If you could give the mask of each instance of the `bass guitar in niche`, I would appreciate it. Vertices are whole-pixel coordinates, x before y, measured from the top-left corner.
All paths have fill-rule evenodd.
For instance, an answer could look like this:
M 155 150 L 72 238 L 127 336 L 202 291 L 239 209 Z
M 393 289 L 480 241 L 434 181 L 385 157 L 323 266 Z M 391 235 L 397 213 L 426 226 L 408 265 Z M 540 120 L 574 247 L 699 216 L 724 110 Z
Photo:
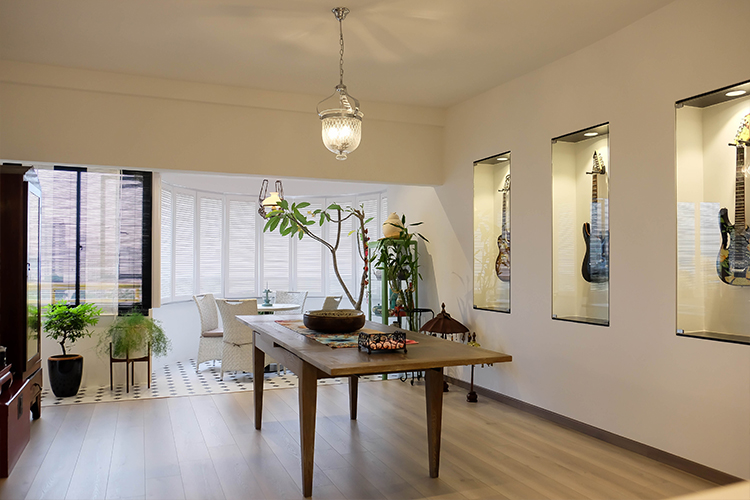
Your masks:
M 719 215 L 719 222 L 722 241 L 716 265 L 718 276 L 724 283 L 735 286 L 750 286 L 750 232 L 746 224 L 745 213 L 745 157 L 746 147 L 750 142 L 750 114 L 744 117 L 736 135 L 734 143 L 728 145 L 736 148 L 736 169 L 734 226 L 730 222 L 727 208 L 721 208 Z
M 495 267 L 497 277 L 502 281 L 506 282 L 510 281 L 510 232 L 507 226 L 507 197 L 510 192 L 510 173 L 505 178 L 503 189 L 498 190 L 503 193 L 501 234 L 497 237 L 497 243 L 499 252 L 496 260 Z
M 592 171 L 586 173 L 592 175 L 591 223 L 583 223 L 583 236 L 586 248 L 582 266 L 582 275 L 585 281 L 595 283 L 607 282 L 609 274 L 609 234 L 605 223 L 606 199 L 599 199 L 598 188 L 598 175 L 606 175 L 606 168 L 600 153 L 594 151 L 593 158 L 593 166 Z

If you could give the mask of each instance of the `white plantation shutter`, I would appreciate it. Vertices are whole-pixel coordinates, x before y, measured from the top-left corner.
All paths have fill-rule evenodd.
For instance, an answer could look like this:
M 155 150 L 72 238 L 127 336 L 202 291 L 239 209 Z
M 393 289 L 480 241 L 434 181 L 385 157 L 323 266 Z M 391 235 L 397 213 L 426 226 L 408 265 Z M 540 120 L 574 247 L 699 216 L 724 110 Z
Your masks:
M 260 286 L 264 288 L 267 286 L 272 290 L 289 290 L 290 278 L 290 246 L 291 240 L 289 236 L 282 236 L 277 228 L 274 232 L 269 231 L 263 233 L 263 281 Z
M 161 276 L 160 274 L 162 300 L 167 301 L 171 300 L 172 295 L 173 235 L 173 196 L 171 190 L 162 188 L 161 193 Z
M 386 195 L 382 195 L 380 201 L 380 218 L 378 226 L 378 238 L 383 238 L 383 232 L 382 225 L 388 217 L 390 215 L 388 211 L 388 200 Z
M 312 294 L 323 292 L 323 258 L 328 256 L 329 252 L 325 250 L 322 244 L 305 235 L 302 240 L 296 240 L 296 290 L 301 291 L 307 291 Z M 323 228 L 318 224 L 319 218 L 315 218 L 306 212 L 312 212 L 323 207 L 322 201 L 311 202 L 307 201 L 311 203 L 309 207 L 303 209 L 302 212 L 308 219 L 315 221 L 315 224 L 307 227 L 311 232 L 317 236 L 321 237 Z
M 186 298 L 192 296 L 194 292 L 195 264 L 194 256 L 195 246 L 195 206 L 196 198 L 194 194 L 176 189 L 174 193 L 175 201 L 175 215 L 174 222 L 175 226 L 174 255 L 174 281 L 175 285 L 174 298 Z
M 163 302 L 188 299 L 193 293 L 206 293 L 235 298 L 258 297 L 267 285 L 273 290 L 293 290 L 308 291 L 311 295 L 344 294 L 332 268 L 329 254 L 320 243 L 308 237 L 301 239 L 281 236 L 277 230 L 271 233 L 262 231 L 263 220 L 257 215 L 257 204 L 254 197 L 185 189 L 162 182 L 162 236 L 161 242 L 162 264 L 161 277 Z M 358 281 L 363 264 L 358 255 L 356 234 L 348 234 L 355 226 L 351 217 L 344 225 L 338 252 L 340 271 L 350 290 L 357 294 L 353 287 Z M 376 216 L 367 226 L 371 237 L 378 239 L 383 218 L 380 212 L 388 212 L 379 193 L 360 198 L 367 216 Z M 327 223 L 322 227 L 316 224 L 308 229 L 333 243 L 335 237 L 336 224 Z M 312 204 L 302 210 L 305 214 L 329 205 L 334 201 L 320 197 L 299 199 Z M 353 202 L 350 200 L 336 200 L 344 208 Z
M 222 296 L 222 254 L 223 232 L 223 199 L 219 197 L 200 196 L 198 200 L 199 216 L 199 294 L 211 293 L 217 296 Z
M 227 275 L 226 293 L 227 297 L 246 297 L 256 295 L 256 218 L 256 202 L 244 199 L 227 198 L 228 212 L 228 231 L 227 238 L 228 252 L 226 277 Z

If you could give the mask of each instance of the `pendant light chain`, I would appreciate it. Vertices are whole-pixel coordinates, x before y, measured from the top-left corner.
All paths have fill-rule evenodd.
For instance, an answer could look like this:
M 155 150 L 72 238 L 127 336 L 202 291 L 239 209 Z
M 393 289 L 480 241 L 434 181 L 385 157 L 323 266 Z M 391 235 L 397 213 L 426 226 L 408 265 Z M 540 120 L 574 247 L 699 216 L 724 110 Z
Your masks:
M 343 67 L 344 47 L 343 28 L 342 26 L 343 20 L 339 18 L 340 28 L 340 85 L 343 85 L 343 81 L 344 71 Z
M 348 93 L 344 81 L 344 61 L 345 45 L 343 33 L 343 21 L 350 12 L 347 7 L 337 7 L 332 9 L 332 13 L 339 22 L 339 83 L 336 87 L 333 94 L 319 103 L 316 108 L 322 124 L 322 137 L 325 147 L 336 155 L 336 160 L 346 160 L 348 154 L 357 149 L 361 140 L 362 122 L 363 114 L 359 108 L 359 101 Z

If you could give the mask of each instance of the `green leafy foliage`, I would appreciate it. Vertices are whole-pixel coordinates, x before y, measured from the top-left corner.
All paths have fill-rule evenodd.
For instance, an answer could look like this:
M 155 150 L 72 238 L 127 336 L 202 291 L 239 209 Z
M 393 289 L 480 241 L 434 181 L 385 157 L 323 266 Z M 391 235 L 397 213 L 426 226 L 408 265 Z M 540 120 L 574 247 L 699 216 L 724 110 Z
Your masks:
M 100 337 L 98 346 L 100 354 L 108 354 L 111 342 L 113 356 L 117 358 L 123 358 L 139 353 L 145 354 L 150 343 L 152 355 L 159 357 L 167 354 L 171 348 L 171 342 L 164 332 L 158 321 L 136 312 L 132 312 L 126 315 L 117 317 L 110 327 L 105 330 Z
M 414 301 L 415 281 L 422 278 L 419 272 L 418 253 L 411 250 L 411 243 L 415 238 L 419 238 L 426 242 L 429 242 L 422 234 L 410 232 L 408 228 L 421 225 L 422 221 L 407 225 L 405 215 L 401 218 L 401 225 L 390 224 L 400 230 L 398 238 L 385 238 L 377 241 L 374 253 L 370 257 L 370 261 L 388 277 L 388 285 L 391 292 L 396 293 L 398 299 L 406 314 L 409 329 L 414 330 L 417 326 Z
M 72 344 L 81 338 L 91 336 L 91 332 L 88 327 L 96 325 L 102 312 L 101 309 L 90 303 L 82 303 L 77 306 L 71 306 L 62 303 L 46 305 L 45 312 L 44 328 L 47 333 L 47 337 L 53 339 L 59 343 L 62 349 L 63 355 L 67 354 L 66 347 L 66 343 Z
M 365 224 L 373 219 L 366 219 L 363 207 L 353 208 L 348 206 L 343 207 L 335 203 L 330 204 L 326 209 L 317 209 L 313 211 L 304 211 L 311 203 L 305 202 L 289 204 L 288 200 L 281 200 L 266 217 L 267 221 L 264 227 L 264 232 L 278 231 L 283 236 L 296 237 L 301 240 L 306 236 L 319 242 L 330 252 L 334 272 L 344 292 L 356 309 L 360 310 L 367 282 L 367 274 L 369 263 L 367 242 L 369 238 Z M 342 234 L 342 223 L 351 218 L 355 218 L 355 229 L 348 234 L 358 233 L 358 250 L 365 264 L 360 281 L 359 296 L 355 299 L 340 274 L 338 268 L 337 252 Z M 327 241 L 313 233 L 308 227 L 317 224 L 321 226 L 325 223 L 336 224 L 335 241 L 331 242 Z

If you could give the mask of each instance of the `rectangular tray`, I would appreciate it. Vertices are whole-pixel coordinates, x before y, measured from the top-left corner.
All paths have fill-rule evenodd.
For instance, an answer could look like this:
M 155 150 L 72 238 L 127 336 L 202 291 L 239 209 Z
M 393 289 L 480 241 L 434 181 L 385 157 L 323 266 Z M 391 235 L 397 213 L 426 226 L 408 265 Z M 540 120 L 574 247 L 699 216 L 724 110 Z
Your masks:
M 407 352 L 406 343 L 406 333 L 401 331 L 387 333 L 368 333 L 360 332 L 358 339 L 358 350 L 367 350 L 368 354 L 374 351 L 385 351 L 389 352 L 394 351 L 400 351 Z

